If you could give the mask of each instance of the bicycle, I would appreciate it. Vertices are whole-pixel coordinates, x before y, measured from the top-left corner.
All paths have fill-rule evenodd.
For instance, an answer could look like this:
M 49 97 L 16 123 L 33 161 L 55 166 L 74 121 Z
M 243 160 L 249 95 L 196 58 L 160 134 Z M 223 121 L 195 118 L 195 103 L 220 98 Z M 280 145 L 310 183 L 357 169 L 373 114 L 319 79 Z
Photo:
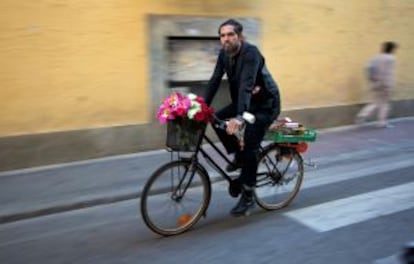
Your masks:
M 209 174 L 204 165 L 199 161 L 199 153 L 229 184 L 228 191 L 231 196 L 236 197 L 241 192 L 241 187 L 236 178 L 233 178 L 221 168 L 217 162 L 207 152 L 201 142 L 206 142 L 227 165 L 232 163 L 226 156 L 205 133 L 205 126 L 199 134 L 192 153 L 189 157 L 182 157 L 178 155 L 178 159 L 162 165 L 150 176 L 143 189 L 141 196 L 141 214 L 146 225 L 153 231 L 163 236 L 170 236 L 180 234 L 188 230 L 196 224 L 201 217 L 206 215 L 211 198 L 212 185 Z M 254 199 L 260 207 L 266 210 L 276 210 L 286 207 L 298 195 L 304 176 L 304 164 L 301 154 L 305 149 L 303 143 L 307 141 L 314 141 L 317 133 L 313 130 L 305 130 L 302 135 L 285 135 L 279 131 L 273 132 L 269 130 L 265 138 L 271 142 L 261 146 L 258 156 L 259 164 L 257 172 L 257 181 L 254 191 Z M 215 119 L 214 125 L 223 127 L 223 121 Z M 179 154 L 180 149 L 171 149 Z

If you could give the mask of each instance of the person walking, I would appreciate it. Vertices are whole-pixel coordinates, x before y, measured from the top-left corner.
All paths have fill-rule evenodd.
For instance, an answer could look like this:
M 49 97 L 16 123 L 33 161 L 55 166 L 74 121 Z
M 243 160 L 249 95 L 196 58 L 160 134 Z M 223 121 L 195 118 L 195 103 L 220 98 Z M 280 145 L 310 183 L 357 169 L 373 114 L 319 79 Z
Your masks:
M 377 126 L 387 128 L 392 127 L 387 121 L 390 110 L 390 103 L 392 90 L 394 85 L 395 73 L 395 55 L 394 55 L 397 45 L 395 42 L 383 42 L 381 49 L 381 53 L 372 58 L 368 63 L 367 72 L 370 90 L 372 91 L 372 102 L 363 107 L 359 113 L 357 114 L 355 122 L 359 124 L 366 122 L 367 118 L 377 111 Z
M 241 186 L 241 196 L 239 201 L 230 213 L 236 216 L 246 215 L 254 205 L 253 193 L 256 182 L 256 173 L 258 165 L 258 151 L 267 129 L 280 113 L 280 99 L 278 86 L 265 66 L 265 60 L 257 47 L 245 41 L 242 33 L 243 27 L 239 22 L 233 19 L 229 19 L 220 25 L 218 31 L 222 47 L 219 53 L 213 74 L 208 84 L 204 98 L 206 103 L 210 105 L 220 85 L 224 72 L 228 78 L 231 103 L 215 113 L 220 120 L 229 119 L 226 131 L 218 128 L 214 128 L 220 140 L 229 154 L 235 153 L 235 160 L 232 165 L 227 167 L 227 171 L 234 171 L 241 167 L 241 173 L 238 179 Z M 252 125 L 243 120 L 242 115 L 246 111 L 254 115 L 256 120 Z M 242 145 L 234 135 L 245 124 L 245 132 Z

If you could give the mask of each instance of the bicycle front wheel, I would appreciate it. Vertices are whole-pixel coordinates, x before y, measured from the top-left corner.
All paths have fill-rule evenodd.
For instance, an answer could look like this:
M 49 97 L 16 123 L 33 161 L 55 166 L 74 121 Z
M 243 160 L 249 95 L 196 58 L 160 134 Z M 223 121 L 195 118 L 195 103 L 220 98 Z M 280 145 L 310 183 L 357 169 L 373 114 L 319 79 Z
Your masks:
M 154 172 L 144 187 L 141 197 L 141 214 L 146 225 L 153 231 L 161 235 L 166 236 L 176 235 L 184 232 L 192 227 L 200 218 L 205 212 L 211 199 L 211 187 L 209 179 L 205 172 L 201 167 L 192 165 L 191 161 L 181 160 L 167 163 Z
M 276 144 L 272 144 L 267 147 L 260 153 L 257 174 L 257 181 L 255 191 L 256 202 L 265 210 L 274 210 L 282 208 L 288 205 L 295 198 L 299 191 L 303 180 L 304 173 L 303 160 L 296 150 L 292 148 L 282 147 Z

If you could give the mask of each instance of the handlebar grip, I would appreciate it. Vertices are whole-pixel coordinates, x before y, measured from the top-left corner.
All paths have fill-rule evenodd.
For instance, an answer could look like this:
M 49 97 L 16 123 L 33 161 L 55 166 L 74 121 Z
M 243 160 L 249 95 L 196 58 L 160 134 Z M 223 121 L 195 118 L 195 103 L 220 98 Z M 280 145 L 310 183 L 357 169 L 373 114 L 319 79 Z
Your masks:
M 243 112 L 242 117 L 243 120 L 248 123 L 251 124 L 255 123 L 256 119 L 254 115 L 248 112 Z M 218 124 L 223 125 L 224 129 L 225 127 L 223 123 L 227 121 L 219 119 L 216 115 L 213 115 L 213 119 L 214 123 Z
M 218 117 L 214 115 L 213 118 L 213 125 L 217 128 L 224 130 L 226 129 L 227 125 L 226 121 L 224 120 L 220 120 L 222 119 L 216 118 Z
M 226 130 L 228 121 L 221 120 L 219 119 L 215 119 L 214 126 L 217 128 L 224 130 Z M 242 140 L 243 140 L 244 136 L 245 126 L 244 124 L 241 129 L 235 133 L 233 134 L 239 141 Z
M 246 124 L 243 124 L 240 130 L 236 131 L 237 132 L 232 135 L 236 137 L 240 145 L 240 148 L 243 149 L 244 145 L 244 135 Z M 226 121 L 219 119 L 218 119 L 215 115 L 213 121 L 212 125 L 213 125 L 217 128 L 225 131 L 226 130 L 228 121 Z
M 216 115 L 213 116 L 214 122 L 214 126 L 217 128 L 224 130 L 227 128 L 227 121 L 219 119 Z M 248 123 L 252 125 L 255 121 L 255 116 L 252 114 L 248 112 L 244 112 L 242 116 L 243 120 Z M 235 133 L 234 136 L 236 136 L 239 141 L 241 141 L 244 139 L 244 135 L 245 129 L 246 124 L 243 124 L 240 130 Z

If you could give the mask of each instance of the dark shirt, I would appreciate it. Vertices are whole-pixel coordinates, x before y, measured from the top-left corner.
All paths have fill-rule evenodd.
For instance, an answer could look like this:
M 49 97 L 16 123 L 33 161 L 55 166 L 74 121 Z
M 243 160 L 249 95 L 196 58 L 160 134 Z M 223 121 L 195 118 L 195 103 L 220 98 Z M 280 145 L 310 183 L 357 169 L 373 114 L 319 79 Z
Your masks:
M 241 48 L 238 54 L 233 57 L 228 56 L 223 49 L 220 50 L 214 72 L 208 84 L 207 90 L 204 98 L 207 104 L 210 105 L 220 85 L 224 73 L 226 73 L 228 79 L 230 91 L 230 95 L 232 102 L 236 107 L 238 115 L 241 115 L 244 111 L 248 111 L 252 113 L 262 110 L 271 110 L 280 111 L 280 99 L 278 87 L 265 65 L 265 61 L 257 47 L 246 42 L 242 42 Z M 256 85 L 262 87 L 257 94 L 252 95 L 252 91 Z

